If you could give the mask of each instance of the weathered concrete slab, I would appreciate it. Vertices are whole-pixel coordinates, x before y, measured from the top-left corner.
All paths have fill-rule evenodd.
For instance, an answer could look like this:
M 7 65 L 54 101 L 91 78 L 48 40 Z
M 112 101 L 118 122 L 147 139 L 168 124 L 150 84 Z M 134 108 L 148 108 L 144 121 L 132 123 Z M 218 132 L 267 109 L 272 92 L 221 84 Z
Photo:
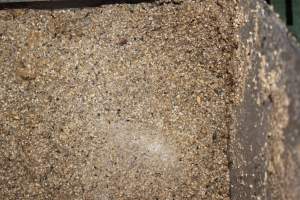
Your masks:
M 232 53 L 237 47 L 234 36 L 237 31 L 233 23 L 235 3 L 220 2 L 180 1 L 162 1 L 154 3 L 104 5 L 98 8 L 88 9 L 44 11 L 38 10 L 5 10 L 0 12 L 1 55 L 0 60 L 1 80 L 1 100 L 0 193 L 4 199 L 201 199 L 229 199 L 229 173 L 227 153 L 228 144 L 228 127 L 227 98 L 231 85 L 226 82 L 231 78 L 227 73 L 228 67 L 232 61 Z
M 94 8 L 49 10 L 29 9 L 12 9 L 0 11 L 0 178 L 0 194 L 3 199 L 198 199 L 298 199 L 299 145 L 299 79 L 296 75 L 299 65 L 299 49 L 287 35 L 285 28 L 265 4 L 256 2 L 172 0 L 134 4 L 104 4 Z

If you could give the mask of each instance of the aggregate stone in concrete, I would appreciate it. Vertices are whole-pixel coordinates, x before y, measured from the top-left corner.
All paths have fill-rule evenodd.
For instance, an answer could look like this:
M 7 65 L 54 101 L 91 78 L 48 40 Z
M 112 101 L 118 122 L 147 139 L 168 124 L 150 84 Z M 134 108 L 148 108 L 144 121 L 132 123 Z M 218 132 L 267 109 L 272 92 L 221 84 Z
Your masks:
M 236 66 L 233 61 L 237 46 L 236 1 L 188 1 L 161 1 L 153 3 L 103 5 L 95 8 L 51 10 L 13 9 L 0 11 L 0 191 L 1 199 L 193 199 L 229 199 L 228 137 L 229 109 L 231 95 L 235 86 L 233 76 Z

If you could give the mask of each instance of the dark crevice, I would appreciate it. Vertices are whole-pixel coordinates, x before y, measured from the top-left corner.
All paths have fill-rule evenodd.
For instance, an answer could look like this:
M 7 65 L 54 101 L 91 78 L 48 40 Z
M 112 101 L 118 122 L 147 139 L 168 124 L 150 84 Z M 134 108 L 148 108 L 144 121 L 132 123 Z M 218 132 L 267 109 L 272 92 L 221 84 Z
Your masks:
M 294 16 L 293 9 L 293 0 L 285 0 L 285 9 L 286 24 L 289 25 L 293 25 L 294 23 L 294 18 L 293 14 Z M 272 4 L 272 0 L 266 0 L 267 3 L 271 5 Z M 275 2 L 275 6 L 276 8 L 276 4 Z
M 168 4 L 180 5 L 184 2 L 181 0 L 173 0 L 169 1 L 156 1 L 157 3 L 155 4 L 159 6 L 163 5 Z
M 287 25 L 293 25 L 293 13 L 292 0 L 285 0 L 286 8 L 286 13 Z
M 98 7 L 103 5 L 114 4 L 135 4 L 145 2 L 153 2 L 156 0 L 59 0 L 57 1 L 42 1 L 28 2 L 0 3 L 0 10 L 7 9 L 20 9 L 24 8 L 33 9 L 47 10 L 60 9 L 73 8 L 94 7 Z

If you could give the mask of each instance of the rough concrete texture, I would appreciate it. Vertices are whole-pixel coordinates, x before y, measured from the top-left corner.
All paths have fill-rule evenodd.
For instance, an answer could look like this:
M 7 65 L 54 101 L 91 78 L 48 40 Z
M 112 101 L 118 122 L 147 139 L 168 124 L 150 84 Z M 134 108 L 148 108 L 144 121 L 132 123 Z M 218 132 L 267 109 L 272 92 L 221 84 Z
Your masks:
M 163 1 L 152 3 L 104 5 L 98 8 L 68 9 L 51 11 L 31 10 L 1 10 L 0 15 L 1 46 L 0 63 L 1 102 L 0 193 L 3 199 L 181 199 L 229 199 L 229 173 L 227 153 L 228 147 L 228 95 L 231 91 L 231 76 L 228 69 L 231 65 L 234 52 L 238 46 L 235 37 L 238 28 L 234 23 L 236 2 L 189 1 Z
M 0 193 L 1 199 L 98 199 L 102 200 L 129 199 L 223 199 L 298 199 L 296 187 L 300 187 L 296 178 L 299 171 L 299 127 L 297 106 L 300 92 L 294 87 L 300 83 L 295 74 L 299 50 L 289 38 L 274 37 L 274 33 L 287 34 L 285 29 L 271 11 L 255 1 L 229 1 L 163 0 L 150 3 L 128 4 L 108 4 L 93 8 L 52 10 L 14 9 L 0 11 Z M 263 23 L 267 18 L 273 26 Z

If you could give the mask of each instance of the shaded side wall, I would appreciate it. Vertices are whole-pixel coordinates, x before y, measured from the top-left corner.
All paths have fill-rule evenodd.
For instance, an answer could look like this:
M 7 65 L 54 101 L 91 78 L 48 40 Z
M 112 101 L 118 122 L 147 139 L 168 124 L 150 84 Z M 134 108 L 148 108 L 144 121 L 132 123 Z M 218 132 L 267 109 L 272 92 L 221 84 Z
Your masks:
M 288 36 L 286 28 L 265 3 L 261 1 L 242 1 L 242 9 L 246 17 L 246 22 L 241 31 L 241 36 L 244 43 L 244 51 L 248 58 L 247 76 L 244 91 L 244 100 L 240 105 L 236 113 L 236 120 L 233 127 L 231 145 L 231 193 L 232 199 L 299 199 L 300 195 L 299 191 L 300 181 L 297 177 L 300 171 L 300 123 L 299 119 L 300 111 L 299 107 L 300 81 L 298 73 L 300 68 L 299 50 L 294 39 Z

